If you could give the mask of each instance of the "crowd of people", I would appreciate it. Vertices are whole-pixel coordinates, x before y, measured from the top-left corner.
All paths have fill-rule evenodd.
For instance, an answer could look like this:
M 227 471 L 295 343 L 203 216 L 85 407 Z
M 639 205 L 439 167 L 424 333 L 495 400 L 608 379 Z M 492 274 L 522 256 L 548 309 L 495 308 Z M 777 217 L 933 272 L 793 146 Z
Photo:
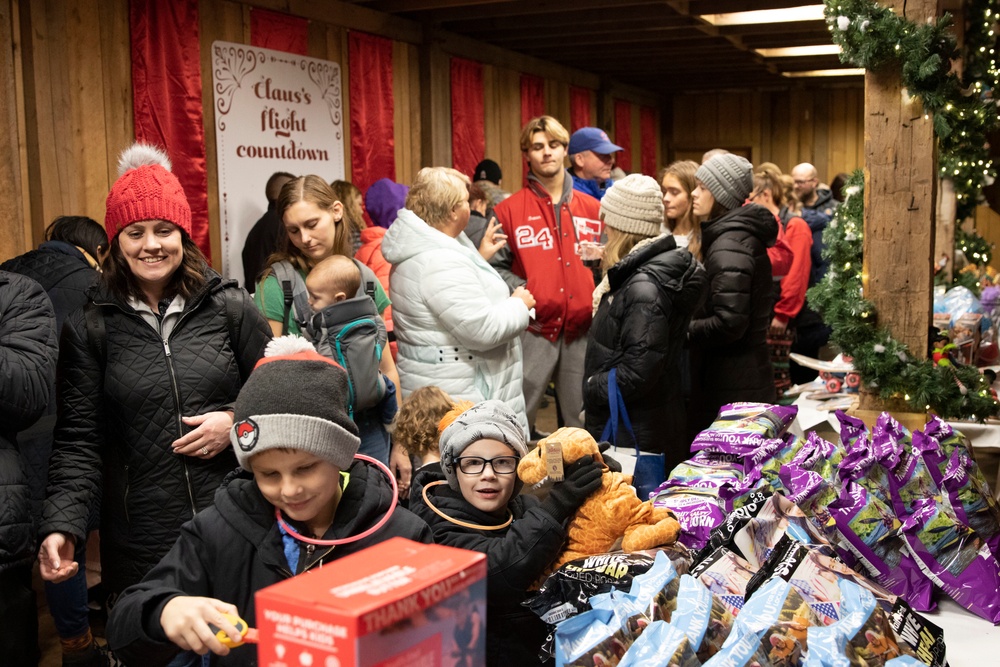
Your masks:
M 486 641 L 490 664 L 527 664 L 541 628 L 521 614 L 520 601 L 563 544 L 566 520 L 595 487 L 601 467 L 589 457 L 573 465 L 545 502 L 520 494 L 516 463 L 541 435 L 536 420 L 543 398 L 554 389 L 560 425 L 584 428 L 599 441 L 612 421 L 629 420 L 617 443 L 664 455 L 664 474 L 687 457 L 692 435 L 708 425 L 721 405 L 736 401 L 774 401 L 797 375 L 786 359 L 789 349 L 816 356 L 829 331 L 805 303 L 805 290 L 822 277 L 821 237 L 836 204 L 810 164 L 797 165 L 787 177 L 774 163 L 757 165 L 726 151 L 666 166 L 657 178 L 615 170 L 616 145 L 597 127 L 569 132 L 551 115 L 527 122 L 519 140 L 528 171 L 523 189 L 507 194 L 496 162 L 484 160 L 470 176 L 448 167 L 424 167 L 409 186 L 381 178 L 363 194 L 349 182 L 278 172 L 266 183 L 267 210 L 248 235 L 242 285 L 215 272 L 191 238 L 191 210 L 165 153 L 140 143 L 124 152 L 108 198 L 104 228 L 88 218 L 59 218 L 39 248 L 0 266 L 0 407 L 5 417 L 0 443 L 0 618 L 6 627 L 0 651 L 17 666 L 38 661 L 31 566 L 37 560 L 67 666 L 107 664 L 89 628 L 85 560 L 88 534 L 99 525 L 102 577 L 111 610 L 108 644 L 126 664 L 198 665 L 209 652 L 223 664 L 246 664 L 218 641 L 211 626 L 237 636 L 223 612 L 253 618 L 253 591 L 396 535 L 483 551 L 488 555 L 489 607 Z M 494 618 L 519 626 L 515 641 L 501 641 Z M 393 494 L 413 511 L 394 507 Z

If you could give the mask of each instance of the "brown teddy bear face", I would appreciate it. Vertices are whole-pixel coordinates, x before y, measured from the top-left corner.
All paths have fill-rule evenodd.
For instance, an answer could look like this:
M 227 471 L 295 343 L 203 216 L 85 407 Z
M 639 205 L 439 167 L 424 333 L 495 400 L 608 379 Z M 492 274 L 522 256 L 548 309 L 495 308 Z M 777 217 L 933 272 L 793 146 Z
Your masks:
M 557 442 L 561 443 L 564 463 L 571 463 L 587 455 L 592 455 L 598 462 L 603 463 L 596 440 L 585 429 L 573 427 L 562 427 L 543 440 L 539 441 L 538 446 L 521 459 L 518 468 L 518 476 L 528 486 L 536 484 L 547 476 L 544 454 L 546 443 Z

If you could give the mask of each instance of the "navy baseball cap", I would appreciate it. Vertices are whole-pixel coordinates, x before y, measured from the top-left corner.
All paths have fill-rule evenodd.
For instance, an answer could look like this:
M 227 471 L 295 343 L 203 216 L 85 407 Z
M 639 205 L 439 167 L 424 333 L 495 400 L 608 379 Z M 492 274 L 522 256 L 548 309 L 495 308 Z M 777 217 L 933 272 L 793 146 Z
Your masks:
M 595 127 L 583 127 L 574 132 L 570 139 L 567 154 L 572 155 L 588 150 L 601 154 L 611 154 L 623 150 L 623 148 L 610 142 L 607 132 Z

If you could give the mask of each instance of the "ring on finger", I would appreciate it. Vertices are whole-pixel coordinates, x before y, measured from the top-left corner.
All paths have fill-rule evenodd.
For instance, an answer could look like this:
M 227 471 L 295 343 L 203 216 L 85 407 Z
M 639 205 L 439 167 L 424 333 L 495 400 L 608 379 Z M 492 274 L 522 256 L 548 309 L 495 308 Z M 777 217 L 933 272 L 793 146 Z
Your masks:
M 206 447 L 203 447 L 200 451 L 201 454 L 207 456 L 209 453 L 209 449 L 206 445 Z

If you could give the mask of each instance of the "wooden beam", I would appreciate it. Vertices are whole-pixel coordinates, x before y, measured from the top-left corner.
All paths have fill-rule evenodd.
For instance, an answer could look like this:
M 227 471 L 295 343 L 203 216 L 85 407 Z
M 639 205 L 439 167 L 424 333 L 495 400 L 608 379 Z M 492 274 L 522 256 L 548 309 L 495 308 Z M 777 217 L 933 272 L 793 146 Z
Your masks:
M 463 34 L 478 33 L 491 36 L 495 33 L 506 35 L 513 31 L 518 31 L 525 37 L 533 36 L 538 41 L 538 35 L 528 35 L 529 30 L 550 30 L 557 25 L 560 39 L 567 31 L 572 32 L 583 28 L 607 32 L 612 32 L 637 23 L 667 27 L 691 26 L 695 19 L 679 15 L 668 7 L 661 5 L 620 9 L 613 13 L 609 13 L 606 7 L 584 10 L 564 7 L 563 13 L 507 17 L 498 17 L 487 20 L 480 19 L 466 20 L 463 15 L 461 20 L 443 22 L 442 27 Z
M 320 3 L 313 0 L 240 0 L 241 4 L 285 13 L 300 17 L 350 29 L 362 31 L 400 41 L 417 44 L 422 40 L 421 23 L 354 4 L 337 0 L 324 0 Z
M 878 312 L 878 324 L 887 328 L 896 339 L 906 344 L 913 358 L 926 359 L 931 319 L 932 268 L 937 174 L 933 123 L 925 115 L 919 101 L 910 98 L 903 89 L 898 68 L 888 67 L 866 73 L 865 81 L 865 199 L 863 288 L 865 297 L 873 302 Z M 936 16 L 937 0 L 886 0 L 884 4 L 921 26 Z M 881 405 L 873 394 L 861 395 L 861 410 L 878 410 Z M 833 272 L 844 267 L 830 267 Z
M 501 17 L 520 16 L 529 16 L 565 12 L 567 5 L 566 0 L 512 0 L 501 4 L 490 6 L 469 7 L 457 12 L 453 10 L 429 12 L 421 18 L 433 23 L 444 24 L 457 20 L 493 20 Z M 574 0 L 571 6 L 577 10 L 602 9 L 606 12 L 614 11 L 619 12 L 629 7 L 656 5 L 663 5 L 663 0 L 620 0 L 615 2 L 613 10 L 609 10 L 608 0 Z
M 0 97 L 0 214 L 4 222 L 0 227 L 0 261 L 22 254 L 26 250 L 22 184 L 16 96 L 8 93 Z M 14 91 L 17 87 L 15 72 L 15 56 L 13 48 L 2 48 L 0 52 L 0 89 Z M 3 0 L 0 4 L 0 43 L 10 45 L 14 43 L 13 0 Z
M 450 61 L 438 43 L 430 41 L 419 46 L 420 95 L 421 147 L 422 166 L 452 166 L 450 87 Z
M 380 0 L 366 5 L 374 10 L 388 13 L 407 12 L 418 12 L 438 10 L 463 10 L 471 6 L 480 6 L 502 4 L 507 0 Z

